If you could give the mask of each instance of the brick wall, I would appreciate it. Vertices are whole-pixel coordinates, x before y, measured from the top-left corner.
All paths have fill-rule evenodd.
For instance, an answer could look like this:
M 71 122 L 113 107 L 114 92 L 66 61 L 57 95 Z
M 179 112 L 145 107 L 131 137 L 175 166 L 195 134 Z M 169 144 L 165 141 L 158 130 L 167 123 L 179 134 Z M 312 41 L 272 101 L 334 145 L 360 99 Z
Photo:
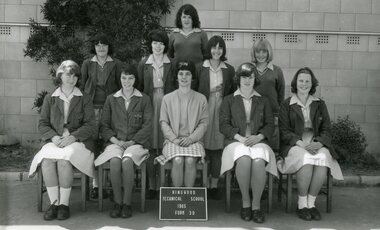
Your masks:
M 380 80 L 380 0 L 214 0 L 176 0 L 171 14 L 162 18 L 162 25 L 173 27 L 176 11 L 182 4 L 191 3 L 198 9 L 203 29 L 216 29 L 220 31 L 208 32 L 209 37 L 215 34 L 222 35 L 227 41 L 227 55 L 229 63 L 235 66 L 250 60 L 250 50 L 253 40 L 260 37 L 266 37 L 271 43 L 274 49 L 274 63 L 280 66 L 284 72 L 287 86 L 286 93 L 290 95 L 289 85 L 295 71 L 300 67 L 307 66 L 312 68 L 320 82 L 316 94 L 326 100 L 331 118 L 335 119 L 339 116 L 347 115 L 360 124 L 368 139 L 369 144 L 368 151 L 373 153 L 380 154 Z M 28 58 L 23 57 L 23 49 L 29 34 L 29 27 L 11 27 L 11 35 L 0 34 L 0 131 L 14 134 L 25 143 L 38 137 L 36 130 L 38 116 L 31 108 L 35 95 L 43 89 L 52 90 L 52 84 L 48 76 L 49 70 L 45 64 L 35 63 Z M 39 12 L 44 0 L 0 0 L 0 22 L 9 23 L 26 23 L 31 16 L 40 22 L 44 22 Z M 248 32 L 233 32 L 238 29 L 257 30 L 261 33 Z M 312 31 L 323 32 L 331 32 L 331 34 L 319 34 Z M 279 31 L 291 31 L 286 33 Z

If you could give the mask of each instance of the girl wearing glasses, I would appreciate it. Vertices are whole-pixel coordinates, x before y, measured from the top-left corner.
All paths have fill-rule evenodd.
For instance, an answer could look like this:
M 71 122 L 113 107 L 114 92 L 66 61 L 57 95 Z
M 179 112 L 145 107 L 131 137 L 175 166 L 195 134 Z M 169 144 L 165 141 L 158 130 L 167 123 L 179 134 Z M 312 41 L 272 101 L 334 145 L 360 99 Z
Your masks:
M 257 223 L 262 223 L 266 220 L 260 206 L 260 202 L 266 181 L 266 171 L 278 177 L 274 153 L 268 144 L 268 138 L 272 135 L 274 127 L 272 110 L 269 102 L 266 98 L 261 96 L 255 89 L 259 82 L 255 72 L 255 66 L 250 63 L 244 63 L 238 68 L 236 73 L 238 88 L 234 93 L 225 97 L 222 103 L 220 113 L 220 131 L 224 134 L 226 146 L 223 152 L 222 159 L 221 174 L 233 168 L 236 163 L 235 171 L 242 197 L 241 218 L 246 221 L 252 220 Z M 252 200 L 249 194 L 250 187 L 252 190 Z

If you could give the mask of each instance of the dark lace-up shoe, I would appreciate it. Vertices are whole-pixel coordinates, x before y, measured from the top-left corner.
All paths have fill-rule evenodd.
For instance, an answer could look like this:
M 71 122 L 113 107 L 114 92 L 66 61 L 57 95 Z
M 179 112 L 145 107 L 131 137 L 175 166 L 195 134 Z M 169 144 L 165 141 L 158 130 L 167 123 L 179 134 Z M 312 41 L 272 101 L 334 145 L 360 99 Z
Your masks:
M 240 212 L 241 218 L 245 221 L 249 221 L 253 218 L 252 217 L 251 207 L 247 207 L 249 208 L 241 208 L 241 214 Z
M 70 216 L 70 211 L 69 206 L 67 206 L 62 204 L 58 206 L 57 217 L 58 220 L 65 220 L 69 218 Z
M 128 218 L 132 216 L 132 207 L 129 205 L 124 204 L 122 205 L 121 216 L 123 218 Z
M 44 220 L 48 221 L 53 220 L 57 218 L 57 212 L 58 206 L 55 205 L 55 201 L 54 203 L 50 205 L 48 209 L 44 214 Z
M 321 220 L 321 215 L 317 208 L 315 207 L 311 208 L 310 207 L 309 212 L 310 214 L 312 219 L 315 220 Z
M 112 218 L 117 218 L 121 216 L 121 212 L 122 206 L 119 204 L 115 203 L 113 209 L 112 211 L 111 209 L 110 216 Z
M 312 217 L 310 213 L 308 208 L 304 208 L 300 209 L 297 208 L 296 212 L 299 218 L 303 219 L 304 220 L 308 221 L 312 220 Z
M 264 223 L 265 219 L 265 217 L 263 213 L 260 209 L 256 210 L 252 210 L 252 218 L 254 222 L 259 223 Z

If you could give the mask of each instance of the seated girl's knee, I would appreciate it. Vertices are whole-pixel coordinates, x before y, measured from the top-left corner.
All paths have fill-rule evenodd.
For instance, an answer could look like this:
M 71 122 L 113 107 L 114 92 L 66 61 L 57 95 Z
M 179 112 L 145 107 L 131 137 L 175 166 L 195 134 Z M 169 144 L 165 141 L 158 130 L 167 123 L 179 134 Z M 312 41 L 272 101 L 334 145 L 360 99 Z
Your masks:
M 182 165 L 183 163 L 183 157 L 175 157 L 172 161 L 173 165 Z
M 70 162 L 71 161 L 61 159 L 57 161 L 58 166 L 61 167 L 68 167 L 72 166 Z
M 134 163 L 132 159 L 133 158 L 128 157 L 124 157 L 122 160 L 122 163 L 123 167 L 128 165 L 128 166 L 132 165 L 132 167 Z
M 48 167 L 54 165 L 54 163 L 57 161 L 54 159 L 50 159 L 44 158 L 41 163 L 41 166 L 44 167 Z
M 121 166 L 121 159 L 117 157 L 114 157 L 110 159 L 110 165 L 111 169 L 112 167 L 117 168 Z
M 185 161 L 186 165 L 192 165 L 196 163 L 196 159 L 193 157 L 186 157 Z

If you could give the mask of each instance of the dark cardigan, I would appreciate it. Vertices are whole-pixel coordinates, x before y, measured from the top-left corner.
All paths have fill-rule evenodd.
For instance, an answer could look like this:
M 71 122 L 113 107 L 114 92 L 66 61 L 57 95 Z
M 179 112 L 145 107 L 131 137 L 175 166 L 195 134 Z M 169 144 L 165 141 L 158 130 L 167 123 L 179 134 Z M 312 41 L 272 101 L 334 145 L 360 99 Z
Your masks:
M 294 104 L 290 105 L 291 96 L 281 104 L 279 116 L 280 140 L 280 149 L 282 157 L 286 157 L 291 147 L 295 146 L 297 141 L 302 139 L 302 134 L 304 130 L 304 118 L 302 113 L 301 108 L 298 104 Z M 336 159 L 338 159 L 338 156 L 335 151 L 331 143 L 331 131 L 330 133 L 331 126 L 329 114 L 325 103 L 322 99 L 318 101 L 313 101 L 310 105 L 310 117 L 314 134 L 314 139 L 324 145 L 324 147 L 328 148 L 332 156 Z

